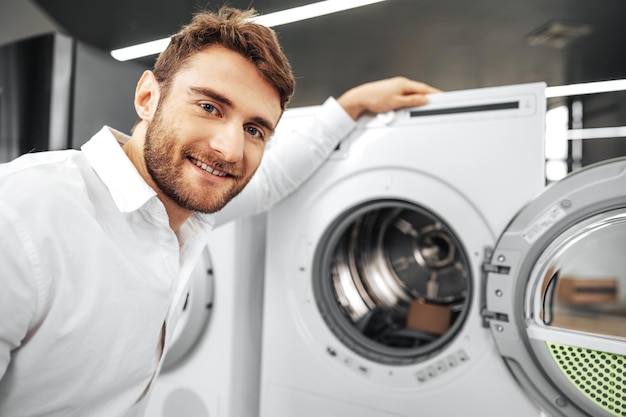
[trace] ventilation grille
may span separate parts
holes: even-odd
[[[555,343],[547,343],[553,358],[561,370],[575,387],[597,406],[608,412],[613,416],[626,417],[626,356]]]

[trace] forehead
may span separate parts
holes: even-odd
[[[256,115],[267,119],[274,127],[281,116],[282,112],[278,90],[264,78],[260,72],[252,62],[237,52],[218,45],[212,45],[192,55],[176,74],[172,84],[179,92],[193,87],[210,89],[229,99],[237,110],[260,113]]]

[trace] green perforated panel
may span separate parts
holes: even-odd
[[[555,361],[561,370],[575,387],[596,405],[612,415],[620,417],[626,417],[626,356],[555,343],[546,342]]]

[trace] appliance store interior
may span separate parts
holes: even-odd
[[[191,276],[184,306],[142,415],[150,417],[504,417],[626,417],[626,190],[626,56],[624,52],[626,3],[621,0],[368,0],[228,0],[227,6],[258,11],[260,23],[272,27],[292,67],[297,87],[276,129],[277,136],[313,120],[323,102],[359,84],[396,76],[418,80],[443,91],[429,95],[427,105],[359,117],[352,132],[305,183],[271,209],[215,227]],[[129,133],[138,116],[132,104],[138,79],[152,67],[160,50],[122,57],[130,46],[169,38],[199,10],[217,10],[224,2],[189,0],[110,0],[102,3],[73,0],[0,0],[0,163],[8,162],[27,152],[79,148],[105,124]],[[0,372],[0,417],[5,392]],[[309,16],[293,18],[294,11],[311,12]]]

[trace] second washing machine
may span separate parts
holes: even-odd
[[[265,229],[265,214],[259,214],[227,223],[213,230],[203,257],[193,272],[187,297],[181,306],[182,316],[176,328],[172,345],[166,354],[162,371],[156,380],[145,413],[145,417],[258,417],[262,299]]]

